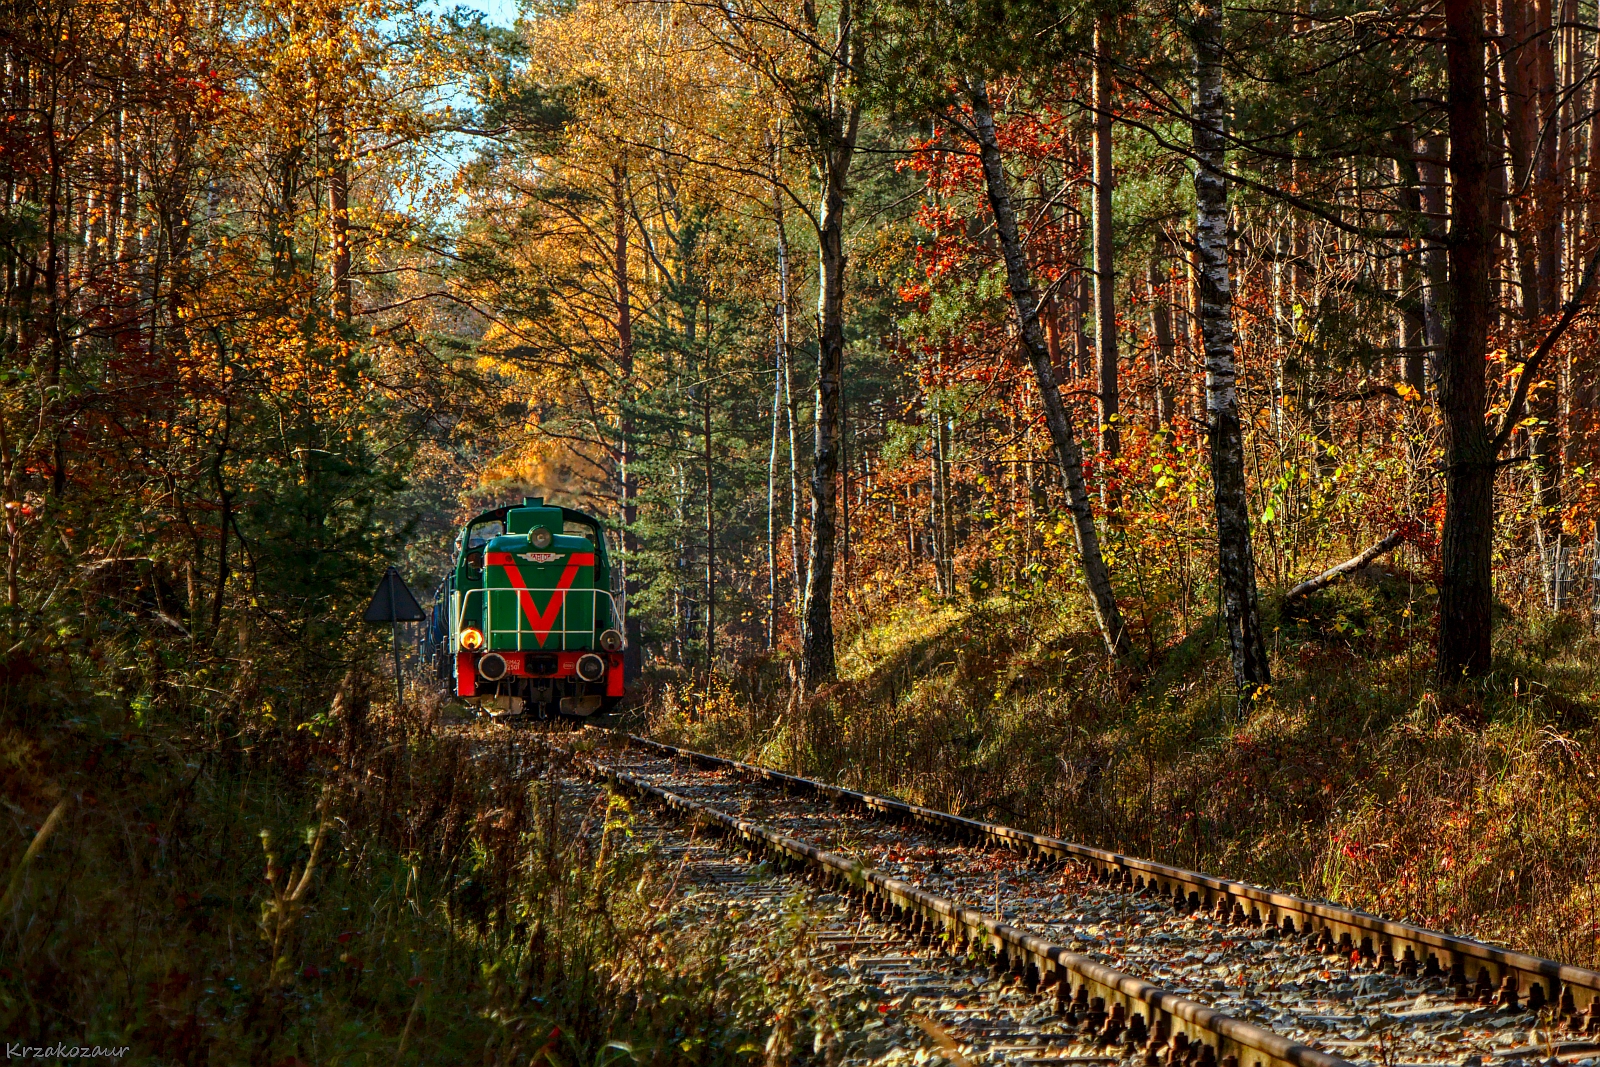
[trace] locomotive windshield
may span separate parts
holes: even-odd
[[[468,530],[467,549],[480,548],[490,540],[504,533],[504,523],[498,520],[476,523]]]

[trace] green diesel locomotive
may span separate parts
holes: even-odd
[[[498,508],[473,518],[456,536],[453,571],[436,593],[427,636],[438,679],[464,700],[494,715],[587,717],[609,710],[623,697],[623,624],[610,591],[611,575],[602,525],[591,516],[529,497],[521,505]]]

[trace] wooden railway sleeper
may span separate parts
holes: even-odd
[[[1000,949],[1017,962],[1025,982],[1030,963],[1036,974],[1057,969],[1056,985],[1068,985],[1067,972],[1077,977],[1082,994],[1092,987],[1100,1002],[1121,1005],[1127,1020],[1135,1013],[1168,1024],[1175,1033],[1194,1034],[1195,1064],[1217,1067],[1219,1050],[1239,1064],[1237,1053],[1244,1053],[1251,1067],[1347,1067],[1344,1061],[1220,1013],[1054,945],[1038,937],[879,872],[670,793],[624,772],[601,768],[613,781],[663,801],[672,809],[717,823],[741,841],[793,860],[832,867],[869,899],[893,898],[904,909],[918,909],[938,920],[963,926],[990,951]],[[1168,1055],[1167,1067],[1190,1062],[1187,1058],[1176,1061]],[[1090,1033],[1106,1026],[1103,1019]],[[1204,1042],[1209,1036],[1217,1045]]]
[[[834,800],[914,819],[966,842],[989,841],[1010,847],[1031,846],[1047,856],[1088,862],[1096,882],[1111,883],[1113,873],[1143,874],[1148,885],[1153,874],[1163,880],[1160,892],[1172,896],[1176,910],[1193,912],[1214,907],[1219,896],[1248,898],[1262,925],[1315,937],[1322,950],[1331,950],[1336,940],[1346,954],[1352,950],[1346,934],[1378,938],[1404,974],[1407,957],[1422,960],[1424,977],[1443,976],[1447,962],[1453,978],[1457,962],[1470,961],[1474,969],[1489,970],[1488,989],[1472,989],[1473,997],[1494,1003],[1496,983],[1503,989],[1509,977],[1530,1002],[1552,1002],[1561,990],[1561,1016],[1571,1030],[1600,1033],[1600,972],[1582,969],[1343,908],[1066,842],[836,787],[762,768],[757,772],[767,780],[792,784]],[[703,766],[742,769],[749,765],[674,748],[646,738],[621,739],[676,758],[688,758]],[[1468,992],[1464,979],[1451,982],[1463,996]]]
[[[1482,1003],[1498,1002],[1504,1011],[1517,1011],[1523,976],[1512,968],[1499,968],[1501,981],[1498,999],[1488,966],[1478,966],[1478,980],[1470,998],[1466,986],[1463,953],[1447,953],[1451,958],[1451,978],[1461,999],[1475,999]],[[1559,1014],[1572,1031],[1600,1033],[1600,999],[1592,991],[1587,1012],[1578,1011],[1575,987],[1569,982],[1561,985]],[[1381,951],[1375,953],[1370,935],[1362,933],[1362,944],[1358,954],[1369,960],[1377,955],[1384,970],[1402,969],[1408,974],[1416,971],[1416,946],[1409,942],[1401,944],[1402,962],[1395,964],[1395,941],[1386,938],[1381,941]],[[1292,933],[1297,928],[1292,914],[1274,914],[1275,909],[1269,905],[1265,915],[1253,904],[1247,921]],[[1137,884],[1131,871],[1118,869],[1115,865],[1090,865],[1098,880],[1127,886]],[[1537,1010],[1549,1002],[1556,985],[1537,980],[1528,983],[1527,1010]],[[1160,893],[1171,892],[1175,905],[1181,900],[1191,910],[1198,910],[1203,900],[1198,890],[1190,890],[1185,899],[1184,885],[1175,880],[1161,885]],[[1304,936],[1315,938],[1324,950],[1332,948],[1334,927],[1326,923],[1319,928],[1303,915],[1300,928]],[[1041,975],[1050,975],[1050,980],[1040,979],[1039,986],[1066,985],[1048,966],[1042,967],[1036,961],[1028,965]],[[1444,975],[1437,952],[1426,953],[1425,976]],[[1341,951],[1352,951],[1354,929],[1347,927],[1338,931]],[[1019,843],[1005,835],[975,834],[1015,850]],[[1244,920],[1242,901],[1235,901],[1227,916],[1235,922]],[[1217,893],[1207,892],[1204,897],[1215,899],[1221,910],[1230,894],[1225,891]],[[788,857],[790,865],[800,862],[798,858]],[[927,821],[918,810],[918,821]],[[1061,862],[1071,859],[1067,856],[1059,856]],[[1144,886],[1157,884],[1152,878]]]

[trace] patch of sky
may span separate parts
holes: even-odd
[[[466,204],[454,187],[457,172],[475,157],[483,146],[481,138],[469,132],[478,102],[468,81],[457,81],[437,86],[434,104],[452,109],[464,130],[438,137],[421,160],[420,187],[412,192],[427,199],[435,219],[448,225]],[[508,30],[514,27],[522,11],[523,0],[419,0],[411,5],[412,14],[425,20],[466,26],[476,21],[489,28]]]

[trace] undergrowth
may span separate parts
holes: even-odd
[[[1206,623],[1131,667],[1111,669],[1092,634],[1058,596],[994,596],[978,602],[911,600],[878,624],[855,632],[841,658],[842,681],[801,704],[759,679],[770,664],[701,692],[678,690],[651,706],[650,727],[660,735],[916,802],[1328,899],[1589,966],[1600,964],[1600,854],[1600,737],[1600,645],[1583,619],[1504,611],[1491,676],[1443,695],[1432,685],[1432,604],[1426,585],[1402,573],[1379,573],[1323,591],[1292,607],[1267,604],[1275,685],[1249,708],[1240,707],[1216,621]]]
[[[580,805],[564,791],[557,770],[507,741],[439,730],[427,712],[403,716],[370,703],[364,678],[351,676],[325,720],[286,733],[231,715],[163,713],[56,681],[46,675],[8,687],[0,725],[0,781],[7,809],[0,836],[9,884],[0,913],[0,1033],[30,1045],[128,1046],[127,1063],[267,1065],[473,1063],[526,1065],[782,1063],[811,1051],[803,1010],[802,915],[789,929],[749,930],[737,922],[680,924],[674,914],[676,873],[633,839],[628,803],[620,796]],[[728,968],[729,945],[736,939],[774,962],[770,968]]]

